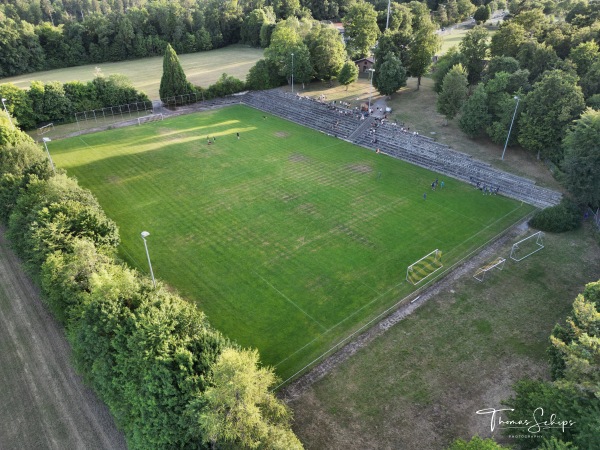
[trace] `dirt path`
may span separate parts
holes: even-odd
[[[71,362],[71,350],[64,336],[62,327],[57,323],[41,302],[39,291],[22,271],[19,260],[9,248],[4,235],[4,230],[0,230],[0,449],[127,449],[123,434],[117,430],[107,408],[83,382],[73,369]]]

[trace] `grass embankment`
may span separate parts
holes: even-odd
[[[266,363],[275,365],[280,377],[288,377],[374,315],[398,301],[415,288],[405,281],[407,266],[439,247],[447,267],[532,210],[529,206],[498,196],[485,196],[468,185],[447,179],[443,190],[431,191],[430,185],[439,175],[271,116],[264,120],[263,113],[240,105],[201,114],[194,114],[136,127],[108,131],[52,143],[51,151],[57,166],[65,168],[96,194],[107,213],[121,227],[121,256],[144,271],[147,267],[140,231],[150,231],[149,246],[155,273],[201,307],[215,326],[244,346],[258,347]],[[215,137],[217,141],[208,146],[206,136]]]
[[[158,99],[163,60],[161,56],[111,63],[107,62],[26,74],[14,77],[0,79],[0,83],[12,83],[23,89],[29,87],[31,81],[59,81],[63,83],[76,80],[85,82],[93,79],[98,67],[105,76],[120,74],[127,76],[135,88],[147,94],[150,99]],[[210,51],[179,55],[182,67],[189,81],[195,85],[206,87],[216,82],[224,72],[244,81],[248,72],[256,62],[263,57],[263,50],[241,45],[233,45],[223,48]]]
[[[291,404],[295,414],[295,430],[308,449],[362,449],[367,448],[444,449],[456,437],[469,439],[473,434],[490,437],[490,417],[477,415],[475,411],[486,408],[501,408],[500,402],[510,396],[512,383],[523,377],[548,377],[545,349],[554,324],[565,319],[577,294],[586,283],[600,279],[600,251],[597,239],[589,229],[558,235],[546,235],[544,249],[519,263],[508,260],[503,270],[490,273],[482,284],[468,275],[453,284],[406,319],[393,327],[325,378],[311,387],[301,398]],[[508,258],[510,244],[497,253]]]

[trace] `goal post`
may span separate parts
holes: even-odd
[[[438,248],[412,264],[408,266],[407,271],[406,280],[415,286],[436,272],[443,267],[442,260],[442,253]]]
[[[143,123],[157,121],[165,119],[162,113],[157,113],[159,114],[154,114],[137,118],[138,124],[139,126]]]
[[[517,262],[521,261],[544,248],[543,238],[544,234],[541,230],[523,239],[514,244],[513,245],[511,251],[510,258]]]
[[[486,274],[490,271],[496,268],[502,271],[506,260],[507,259],[499,257],[493,261],[479,268],[474,275],[475,279],[481,282],[484,281]]]

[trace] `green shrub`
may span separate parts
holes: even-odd
[[[559,233],[573,230],[579,227],[581,223],[581,212],[579,208],[575,203],[568,199],[564,198],[559,205],[547,208],[536,213],[533,218],[529,221],[529,225],[539,230],[543,231]]]

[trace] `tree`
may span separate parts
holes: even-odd
[[[477,137],[484,133],[484,132],[490,123],[490,116],[487,105],[488,101],[487,93],[483,84],[479,84],[465,103],[462,110],[462,114],[459,123],[461,130],[466,133],[469,137]]]
[[[277,66],[273,64],[271,60],[261,59],[250,69],[246,79],[246,84],[248,89],[257,90],[269,89],[280,86],[285,83],[285,77],[279,75]]]
[[[468,74],[468,79],[470,84],[475,84],[481,79],[484,66],[484,61],[486,57],[488,49],[488,44],[489,32],[482,26],[476,26],[467,33],[459,45],[460,50],[465,62],[465,68]]]
[[[262,26],[265,24],[275,23],[275,16],[270,8],[254,9],[243,21],[240,32],[242,44],[243,43],[256,47],[260,47],[260,35]]]
[[[314,75],[317,79],[324,80],[330,80],[338,75],[347,58],[346,52],[338,31],[328,26],[316,25],[310,32],[305,39],[310,52],[310,57]]]
[[[573,338],[570,342],[565,342],[555,336],[551,336],[552,345],[560,351],[565,363],[564,377],[556,382],[557,385],[567,389],[572,388],[586,396],[600,398],[600,312],[595,304],[579,294],[573,304],[573,316],[567,319],[567,323]]]
[[[288,408],[268,390],[275,384],[275,376],[270,368],[258,368],[258,353],[254,351],[225,348],[212,368],[213,386],[206,390],[202,400],[198,400],[198,405],[205,402],[206,406],[199,415],[199,424],[203,434],[203,440],[214,445],[220,443],[241,448],[257,448],[260,444],[261,448],[286,449],[301,449],[302,445],[291,430],[289,425],[291,414]]]
[[[188,82],[182,68],[178,57],[174,49],[168,43],[163,60],[163,73],[161,79],[159,91],[160,98],[163,99],[180,95],[192,93],[195,89],[189,81]]]
[[[279,74],[288,78],[291,71],[291,53],[294,53],[294,50],[302,44],[302,39],[296,28],[286,26],[278,25],[272,34],[269,47],[266,49],[265,54],[266,59],[270,60],[278,69]],[[286,69],[287,65],[290,67]]]
[[[428,17],[420,20],[420,24],[413,35],[409,46],[407,71],[410,76],[417,77],[417,89],[420,89],[421,79],[427,72],[432,63],[432,58],[440,47],[440,39],[436,33],[435,27]]]
[[[513,73],[519,70],[520,68],[519,62],[515,58],[511,57],[501,56],[495,56],[491,58],[485,70],[485,74],[484,79],[486,81],[493,78],[497,72],[502,72]]]
[[[68,328],[75,308],[80,307],[91,287],[90,281],[92,274],[96,273],[101,265],[111,262],[108,256],[99,252],[93,242],[88,239],[78,238],[74,239],[71,252],[56,251],[48,256],[41,269],[41,284],[44,294],[44,300],[57,319]]]
[[[454,441],[448,449],[449,450],[498,450],[509,449],[509,447],[504,447],[498,444],[492,439],[483,439],[478,436],[474,436],[471,440],[467,442],[462,439],[458,439]]]
[[[354,58],[369,56],[372,48],[376,42],[380,32],[377,23],[377,14],[374,8],[370,3],[363,2],[353,4],[343,20],[345,35],[349,38],[348,45],[348,53]]]
[[[572,61],[576,64],[577,73],[581,78],[586,74],[594,63],[600,61],[599,45],[593,41],[587,41],[589,42],[584,42],[571,49],[569,56]]]
[[[595,95],[600,94],[600,60],[593,63],[587,72],[580,81],[580,85],[585,97],[589,99],[591,97]]]
[[[585,111],[572,127],[568,130],[563,143],[565,159],[563,165],[565,176],[565,184],[580,204],[591,206],[595,208],[600,207],[600,111],[589,108]]]
[[[521,45],[516,57],[520,64],[520,68],[529,70],[530,74],[530,80],[532,83],[538,80],[543,75],[545,71],[555,69],[560,61],[554,49],[544,43],[540,44],[535,41],[530,41]]]
[[[380,67],[379,72],[375,72],[376,75],[373,80],[373,84],[382,95],[390,96],[402,87],[406,85],[407,76],[406,71],[399,58],[392,53],[388,53],[384,58],[384,60]]]
[[[478,7],[473,16],[474,20],[479,24],[485,22],[489,19],[491,15],[491,11],[489,7],[489,5],[482,5]]]
[[[516,57],[520,47],[526,40],[526,30],[520,25],[511,21],[504,21],[497,31],[491,38],[490,50],[491,56],[505,56]]]
[[[278,18],[282,19],[286,19],[295,15],[300,9],[300,0],[273,0],[272,3],[273,8]]]
[[[437,111],[445,116],[447,120],[453,119],[462,107],[467,97],[468,89],[468,82],[466,72],[461,64],[457,64],[450,70],[444,78],[442,89],[437,99]]]
[[[442,89],[443,80],[446,75],[455,65],[460,63],[463,59],[461,54],[455,46],[452,46],[446,53],[440,57],[435,65],[434,69],[431,75],[434,81],[434,88],[435,92],[440,93]]]
[[[357,66],[351,61],[347,61],[344,65],[340,71],[338,75],[338,81],[341,85],[346,86],[346,92],[349,85],[357,80],[359,71]]]
[[[563,158],[561,143],[568,125],[581,114],[585,107],[584,99],[580,87],[576,85],[576,78],[559,70],[555,70],[547,73],[539,82],[535,83],[531,92],[527,94],[524,100],[523,112],[520,117],[519,122],[520,129],[519,142],[527,149],[538,153],[538,157],[548,157],[556,163],[560,162]]]

